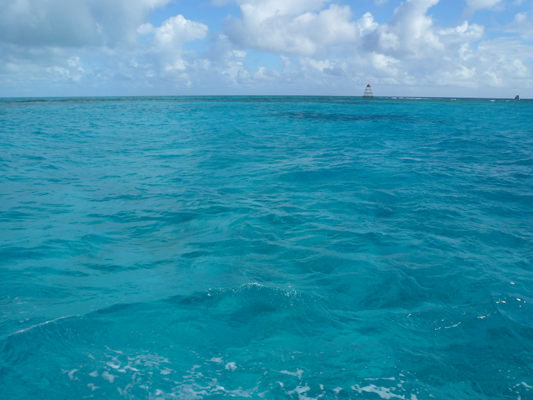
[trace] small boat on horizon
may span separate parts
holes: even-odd
[[[520,100],[520,99],[519,95],[516,95],[514,99],[516,100]]]

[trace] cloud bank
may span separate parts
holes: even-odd
[[[355,10],[343,1],[325,0],[216,0],[202,10],[207,13],[218,7],[232,11],[218,29],[210,28],[214,21],[188,19],[185,13],[169,15],[160,22],[149,20],[155,11],[162,13],[171,8],[170,0],[4,0],[0,5],[0,88],[3,96],[30,95],[63,95],[296,94],[360,95],[367,82],[391,95],[412,94],[433,96],[510,96],[519,91],[524,96],[533,97],[532,57],[532,13],[527,4],[508,4],[503,0],[465,0],[462,19],[457,15],[454,24],[443,25],[435,15],[440,0],[409,0],[393,5],[388,2],[368,3],[375,8],[392,7],[390,20],[378,20],[371,11]],[[499,13],[512,7],[517,10],[512,19],[488,30],[477,16],[479,12]]]

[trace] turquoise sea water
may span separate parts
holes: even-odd
[[[235,397],[280,399],[533,399],[533,101],[374,98],[202,97],[196,98],[0,99],[0,399],[189,399]]]

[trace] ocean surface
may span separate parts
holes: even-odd
[[[533,399],[533,101],[444,99],[309,97],[156,97],[148,98],[0,99],[0,400],[265,398],[269,399]]]

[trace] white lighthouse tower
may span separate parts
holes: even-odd
[[[367,84],[367,85],[365,89],[363,97],[367,98],[371,98],[375,97],[373,95],[372,89],[370,85],[371,84]]]

